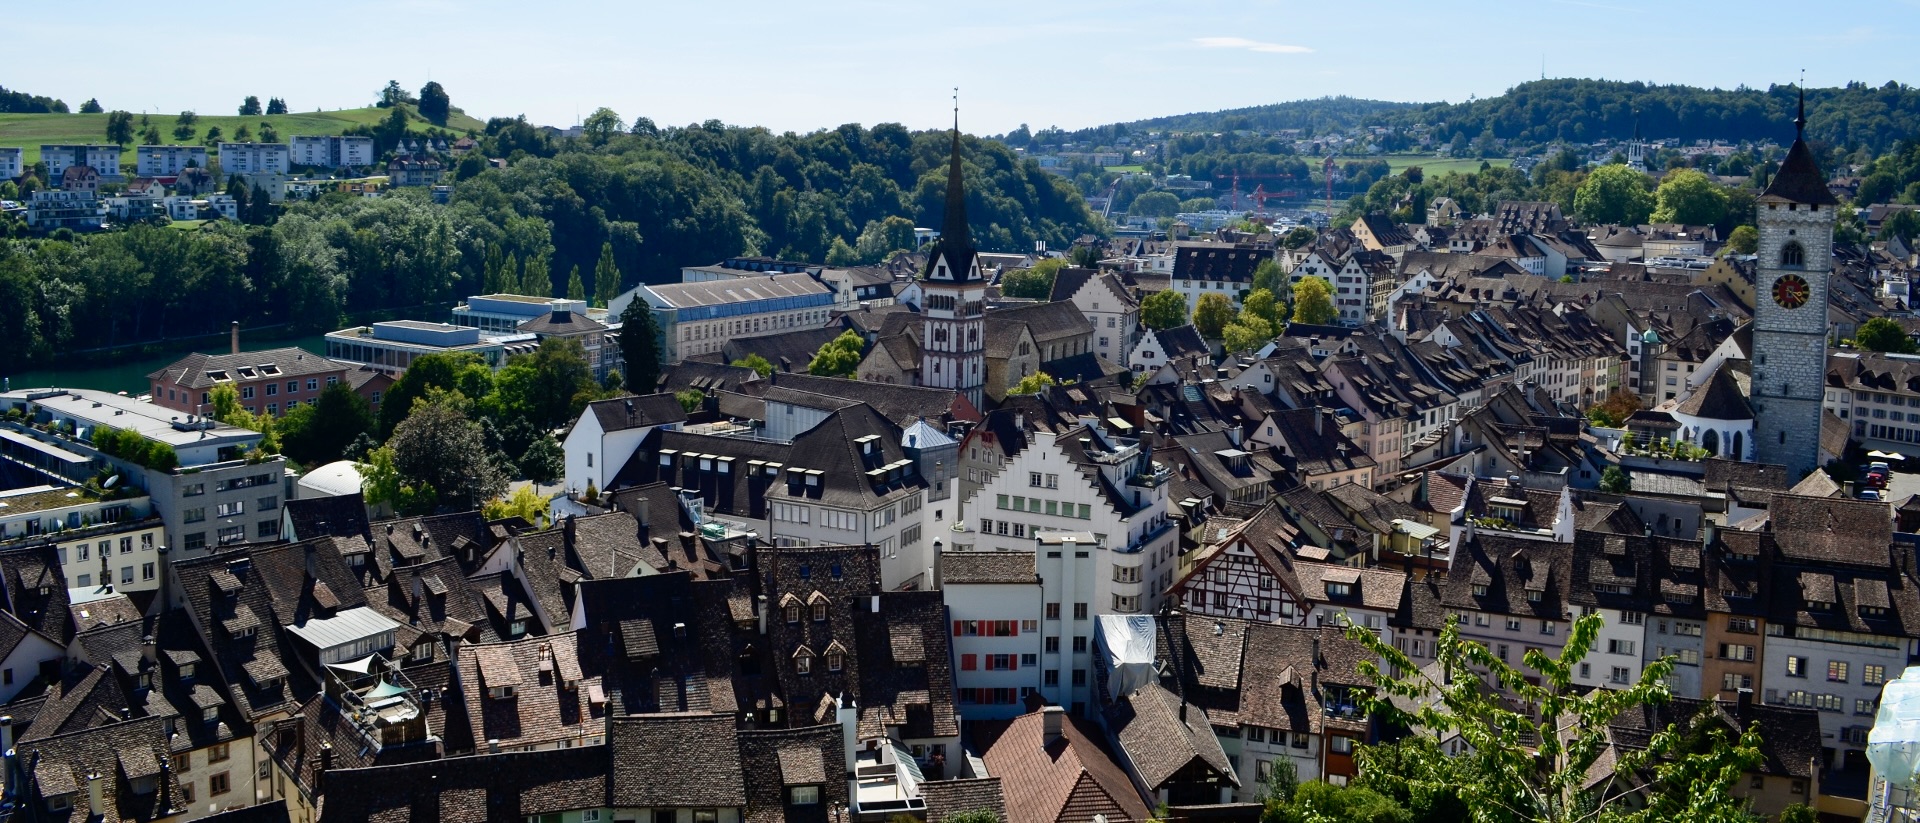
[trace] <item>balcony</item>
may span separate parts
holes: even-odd
[[[1115,553],[1126,554],[1137,554],[1154,544],[1174,528],[1174,520],[1166,519],[1142,534],[1139,539],[1127,546],[1114,549]]]

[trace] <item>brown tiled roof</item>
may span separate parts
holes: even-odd
[[[942,583],[951,584],[1038,583],[1038,578],[1035,569],[1035,557],[1033,552],[956,552],[945,554],[940,558]]]
[[[589,697],[601,678],[584,675],[578,663],[576,635],[567,633],[492,644],[471,644],[460,647],[459,668],[474,741],[497,741],[508,747],[548,744],[559,740],[582,740],[597,733],[606,713],[606,705],[593,705]],[[513,685],[515,696],[502,698],[488,696],[489,687]]]
[[[921,796],[926,804],[927,823],[943,823],[949,816],[970,811],[987,811],[1000,820],[1007,819],[1005,799],[999,777],[957,780],[938,780],[922,783],[920,787]]]
[[[732,716],[697,714],[656,714],[616,717],[610,725],[609,742],[616,754],[611,783],[612,805],[620,807],[691,806],[737,807],[746,805],[746,788],[739,740]],[[769,780],[772,776],[755,774],[755,781]]]
[[[357,823],[400,823],[431,820],[446,823],[486,823],[521,820],[565,812],[607,807],[607,781],[613,760],[606,745],[526,752],[487,754],[363,768],[337,768],[326,773],[323,820]]]
[[[1220,745],[1210,722],[1200,707],[1187,705],[1184,699],[1154,681],[1128,695],[1120,696],[1107,711],[1108,721],[1122,752],[1132,764],[1132,771],[1151,788],[1157,791],[1178,773],[1197,760],[1235,786],[1239,783],[1232,766]]]
[[[745,773],[752,776],[747,782],[747,809],[743,820],[747,823],[828,823],[828,809],[835,805],[848,803],[843,732],[837,724],[830,724],[791,729],[748,730],[739,732],[738,758]],[[788,787],[808,785],[820,787],[820,802],[809,805],[791,805]]]
[[[212,355],[195,353],[147,375],[148,382],[161,382],[193,390],[208,390],[217,383],[209,372],[225,372],[229,380],[268,379],[287,380],[334,373],[344,373],[348,366],[295,347],[282,348],[233,354]],[[243,378],[239,372],[242,368],[254,371],[255,378]],[[264,369],[270,365],[275,373],[269,373]]]
[[[1833,498],[1819,498],[1780,494],[1774,497],[1768,511],[1771,528],[1783,557],[1815,563],[1837,563],[1885,568],[1889,561],[1892,531],[1889,509],[1884,503]]]
[[[1061,717],[1061,737],[1051,742],[1045,741],[1042,712],[1024,714],[1002,725],[982,757],[990,774],[999,775],[1006,802],[1006,823],[1058,823],[1092,820],[1095,814],[1103,814],[1110,823],[1136,823],[1150,819],[1152,812],[1104,744],[1100,730],[1089,722],[1069,716]]]
[[[106,806],[95,819],[122,823],[126,821],[147,821],[170,817],[185,809],[177,781],[171,772],[157,773],[155,790],[145,794],[133,791],[132,780],[139,775],[128,775],[129,764],[135,771],[148,772],[147,764],[170,754],[162,718],[155,716],[94,726],[59,736],[16,743],[16,750],[21,763],[35,763],[30,772],[36,788],[29,791],[42,796],[58,793],[70,795],[71,808],[84,815],[89,799],[88,775],[100,775],[102,800]],[[28,819],[40,819],[41,807],[29,809]],[[64,813],[56,819],[68,819]]]

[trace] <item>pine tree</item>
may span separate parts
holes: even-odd
[[[521,293],[528,296],[541,297],[552,297],[552,286],[550,274],[550,262],[547,254],[544,253],[527,258],[521,280]]]
[[[488,248],[483,269],[483,294],[500,294],[506,289],[503,280],[504,257],[499,243],[492,243]]]
[[[567,288],[567,300],[585,300],[585,291],[578,265],[571,267]]]
[[[613,249],[610,242],[604,242],[599,257],[594,269],[596,305],[609,308],[611,300],[619,295],[621,284],[621,274],[614,259]]]
[[[498,293],[509,294],[521,294],[520,266],[516,254],[509,252],[502,267],[500,277],[500,289]]]

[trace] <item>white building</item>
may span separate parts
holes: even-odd
[[[327,135],[311,136],[293,136],[290,141],[290,162],[295,165],[334,169],[354,167],[372,167],[375,161],[374,143],[372,137]]]
[[[632,298],[644,299],[653,307],[657,325],[662,335],[662,363],[671,363],[699,355],[719,352],[731,339],[825,325],[837,301],[834,291],[809,274],[799,273],[709,281],[640,286],[610,303],[609,316],[618,317]]]
[[[136,150],[136,174],[142,177],[174,177],[190,166],[200,168],[208,168],[208,151],[203,145],[141,145]]]
[[[14,180],[24,176],[24,149],[20,147],[0,147],[0,180]]]
[[[48,172],[47,179],[43,182],[49,185],[57,184],[68,167],[78,165],[90,166],[98,172],[104,182],[118,182],[122,177],[120,162],[122,147],[116,144],[98,145],[52,145],[42,144],[41,149],[41,162],[47,165]]]
[[[225,173],[247,175],[264,173],[273,174],[286,174],[290,165],[289,145],[282,143],[263,143],[251,142],[241,143],[223,142],[218,145],[221,170]]]
[[[963,504],[965,531],[952,534],[956,552],[1022,551],[1035,553],[1035,568],[1043,583],[1041,693],[1051,704],[1083,706],[1090,698],[1092,617],[1099,614],[1150,614],[1158,607],[1162,588],[1157,582],[1176,566],[1177,531],[1166,513],[1166,483],[1172,471],[1155,463],[1137,443],[1082,426],[1059,434],[1032,432],[1030,442]]]
[[[145,495],[107,500],[84,490],[67,487],[37,486],[0,493],[0,548],[53,544],[69,588],[88,589],[109,585],[122,592],[151,590],[159,588],[158,566],[163,557],[157,548],[166,545],[166,528],[154,511],[151,498]]]
[[[1043,617],[1043,587],[1035,569],[1034,552],[958,552],[945,554],[938,559],[940,580],[952,625],[958,712],[966,719],[1006,719],[1024,713],[1024,698],[1041,686],[1042,677],[1039,658],[1045,642],[1040,627]]]
[[[1111,362],[1125,366],[1140,330],[1138,301],[1129,293],[1116,275],[1083,269],[1064,269],[1056,274],[1052,298],[1056,302],[1064,300],[1074,303],[1093,328],[1094,353]]]
[[[564,440],[566,491],[576,494],[583,493],[590,487],[604,491],[630,459],[648,434],[658,427],[676,428],[687,419],[679,400],[668,393],[597,401],[589,404]]]

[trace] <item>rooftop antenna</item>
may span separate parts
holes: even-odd
[[[1806,123],[1805,106],[1805,71],[1803,67],[1800,74],[1800,80],[1798,90],[1798,113],[1795,121],[1796,131],[1796,141],[1804,138],[1804,127]]]
[[[958,127],[958,87],[953,87],[953,109],[954,129],[957,134]]]

